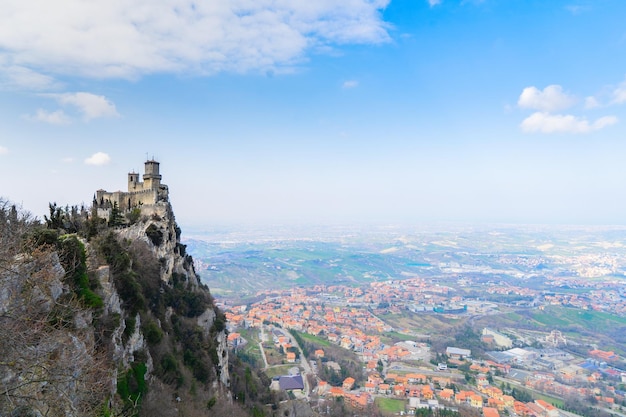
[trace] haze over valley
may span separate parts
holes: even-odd
[[[5,0],[0,8],[0,416],[141,417],[321,417],[413,415],[435,417],[626,417],[626,25],[624,0],[354,0],[346,1],[150,0]]]

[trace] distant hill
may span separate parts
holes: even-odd
[[[359,285],[381,280],[400,279],[417,275],[423,278],[455,282],[460,275],[476,281],[490,281],[524,282],[524,286],[542,289],[545,276],[625,276],[626,262],[607,259],[603,254],[626,259],[626,247],[620,244],[626,237],[624,228],[557,228],[533,227],[458,228],[447,231],[420,230],[415,228],[327,229],[296,233],[288,230],[260,232],[225,231],[197,233],[184,241],[195,260],[195,267],[201,278],[220,297],[249,297],[262,290],[326,284]]]
[[[381,253],[382,249],[375,247],[361,247],[334,242],[296,241],[287,241],[266,243],[216,244],[198,240],[184,240],[189,252],[194,254],[196,270],[204,282],[211,287],[213,292],[220,295],[249,296],[261,290],[322,284],[327,285],[357,285],[425,273],[431,266],[417,250],[400,247],[390,253]]]

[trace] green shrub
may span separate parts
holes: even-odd
[[[136,324],[136,321],[135,316],[130,316],[125,319],[125,325],[126,325],[123,333],[123,337],[124,341],[127,341],[131,336],[134,332]]]
[[[176,357],[170,352],[169,352],[164,354],[164,355],[158,363],[158,365],[155,370],[155,374],[159,376],[162,381],[167,384],[175,383],[176,387],[181,387],[184,383],[184,378],[182,373],[179,367],[179,363]]]
[[[190,286],[185,284],[186,277],[175,273],[172,276],[173,287],[165,287],[165,301],[166,305],[174,308],[177,313],[183,316],[191,318],[197,317],[206,311],[206,309],[211,308],[213,303],[210,294],[204,291],[193,292]]]
[[[122,247],[118,241],[115,234],[113,232],[109,232],[97,242],[99,251],[107,263],[111,267],[113,272],[117,273],[125,271],[129,269],[131,264],[131,260],[130,257]]]
[[[210,398],[207,403],[207,409],[209,410],[216,404],[217,400],[215,396],[214,396]]]
[[[127,372],[123,373],[117,382],[117,392],[124,403],[125,407],[130,413],[130,415],[135,416],[139,414],[141,402],[147,390],[145,376],[147,369],[145,363],[139,362],[135,362]]]
[[[56,245],[58,242],[59,233],[56,229],[52,230],[53,229],[37,229],[33,234],[33,240],[36,246],[49,245]]]
[[[165,354],[160,363],[162,372],[166,373],[171,372],[178,370],[178,363],[175,358],[171,353],[166,353],[168,354]]]
[[[159,246],[162,244],[163,240],[163,233],[155,224],[151,224],[146,228],[145,232],[148,237],[155,246]]]
[[[212,332],[216,332],[218,333],[226,329],[226,322],[227,321],[226,317],[222,311],[216,308],[215,310],[216,316],[211,330]]]
[[[97,281],[92,284],[87,274],[86,255],[84,246],[75,235],[63,235],[58,238],[59,252],[61,263],[66,271],[66,277],[70,282],[74,291],[79,297],[86,307],[95,308],[101,308],[103,305],[103,299],[92,290],[98,287]]]
[[[108,224],[111,227],[120,226],[124,224],[125,223],[124,218],[118,205],[115,201],[111,209],[109,217]]]
[[[211,372],[205,361],[198,361],[193,368],[193,374],[196,379],[200,382],[207,384],[211,375]]]
[[[138,222],[141,217],[141,209],[139,208],[133,208],[130,212],[126,214],[126,217],[130,224],[131,225],[132,225]]]
[[[142,312],[146,310],[146,302],[142,293],[142,289],[136,278],[136,274],[132,271],[128,271],[114,276],[114,282],[119,295],[123,301],[125,306],[133,315],[138,312]]]
[[[151,345],[156,345],[161,341],[163,337],[163,333],[155,321],[151,319],[146,319],[142,324],[142,331],[147,341]]]

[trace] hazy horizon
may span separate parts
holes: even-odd
[[[128,171],[143,172],[143,161],[153,157],[159,160],[178,222],[184,226],[239,224],[454,223],[493,224],[626,225],[626,171],[623,160],[626,150],[626,30],[623,25],[626,3],[618,0],[601,1],[397,0],[356,0],[345,4],[294,2],[247,3],[226,1],[216,4],[171,0],[147,7],[143,0],[126,3],[95,3],[88,9],[75,0],[52,3],[13,0],[0,13],[0,194],[40,217],[47,213],[47,204],[89,204],[96,189],[125,190]]]

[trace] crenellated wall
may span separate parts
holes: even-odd
[[[138,173],[132,172],[128,174],[128,191],[121,191],[109,192],[103,189],[97,190],[93,204],[97,210],[98,216],[102,218],[107,218],[112,207],[117,205],[121,213],[129,211],[135,208],[140,208],[143,215],[149,215],[156,211],[151,208],[160,202],[167,202],[169,199],[169,191],[167,185],[161,184],[161,176],[159,172],[159,163],[153,160],[149,160],[145,162],[145,173],[143,176],[143,182],[139,181],[140,176]]]

